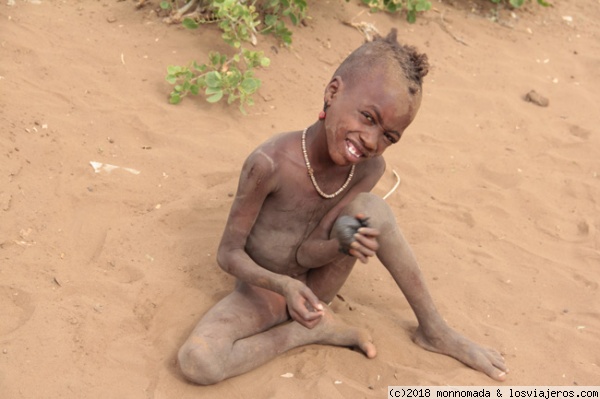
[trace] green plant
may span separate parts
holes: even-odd
[[[236,54],[229,60],[226,55],[215,52],[209,53],[209,63],[199,64],[194,61],[188,66],[168,66],[166,80],[174,86],[169,99],[172,104],[177,104],[188,94],[198,95],[202,89],[208,102],[215,103],[226,97],[228,104],[238,101],[240,102],[240,110],[244,112],[244,105],[253,105],[252,95],[257,91],[261,84],[260,80],[254,77],[254,68],[269,66],[269,58],[263,56],[262,52],[255,52],[243,49],[240,54]],[[246,68],[240,68],[241,62],[245,64]]]
[[[489,0],[493,3],[497,4],[505,2],[508,2],[512,7],[517,8],[522,7],[526,0]],[[546,7],[551,6],[551,4],[544,0],[537,0],[537,3],[542,6]]]
[[[364,4],[371,8],[371,12],[375,12],[380,10],[392,13],[400,12],[404,9],[407,13],[407,22],[412,23],[416,22],[417,13],[426,11],[431,8],[431,3],[427,0],[361,0],[363,4]]]
[[[210,1],[188,0],[180,8],[177,0],[161,1],[160,7],[165,10],[169,10],[177,17],[183,17],[182,24],[189,29],[196,29],[205,24],[215,23],[222,32],[221,38],[236,52],[231,57],[217,52],[211,52],[207,63],[198,64],[195,60],[187,66],[168,66],[166,80],[175,86],[170,95],[170,103],[177,104],[188,94],[197,95],[203,90],[208,102],[217,102],[226,97],[229,104],[240,101],[240,111],[245,112],[244,105],[253,105],[252,95],[257,91],[261,84],[260,80],[254,77],[254,69],[268,67],[270,60],[260,51],[253,51],[246,48],[245,43],[257,44],[257,33],[273,34],[285,45],[291,45],[292,33],[281,19],[286,16],[293,24],[297,24],[306,17],[307,0],[267,0],[259,2],[258,0],[214,0]],[[197,11],[204,7],[203,12]]]
[[[290,46],[292,34],[280,17],[283,16],[289,18],[293,25],[298,25],[306,16],[307,4],[306,0],[268,0],[263,2],[261,9],[263,13],[265,28],[260,32],[266,34],[273,34],[285,44]]]

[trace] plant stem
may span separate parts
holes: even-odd
[[[193,6],[198,5],[199,0],[192,0],[177,10],[176,14],[179,18],[185,14],[192,9]]]

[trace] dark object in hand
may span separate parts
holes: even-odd
[[[349,216],[342,216],[337,219],[332,228],[332,236],[338,239],[340,246],[339,251],[349,256],[350,245],[355,241],[354,236],[361,227],[368,227],[368,218],[360,218]]]

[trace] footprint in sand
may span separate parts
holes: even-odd
[[[585,276],[582,275],[575,272],[574,274],[573,272],[573,279],[578,282],[582,284],[585,288],[588,288],[592,290],[592,291],[596,291],[598,289],[599,285],[598,283],[589,279]]]
[[[507,169],[504,165],[499,168],[500,171],[494,170],[490,165],[486,165],[480,164],[478,170],[483,179],[492,184],[500,188],[505,189],[516,187],[521,183],[522,177],[517,168],[511,169]]]
[[[13,288],[6,286],[0,286],[0,309],[2,309],[2,321],[0,324],[0,337],[16,330],[25,324],[30,318],[34,311],[35,307],[32,303],[30,294],[17,288]]]
[[[116,279],[119,283],[130,284],[140,280],[145,276],[142,270],[136,267],[127,265],[117,269],[114,274]]]
[[[570,125],[569,130],[570,134],[579,138],[586,140],[590,137],[591,133],[591,131],[589,130],[576,125]]]

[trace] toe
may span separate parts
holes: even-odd
[[[507,373],[508,371],[507,367],[506,366],[504,357],[499,353],[496,351],[492,350],[488,352],[488,357],[494,367],[495,367],[501,371]]]
[[[492,375],[489,376],[498,381],[505,381],[506,379],[506,372],[498,370],[496,370],[496,372]]]
[[[364,344],[363,350],[368,358],[371,358],[369,359],[376,357],[377,352],[376,348],[373,343],[369,342],[365,345]]]

